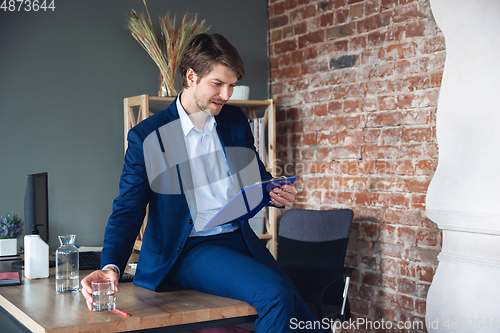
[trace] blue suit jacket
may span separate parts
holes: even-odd
[[[170,187],[180,186],[180,192],[171,194],[163,194],[153,190],[148,180],[143,146],[145,139],[156,133],[164,154],[176,157],[182,161],[187,154],[180,125],[162,132],[166,125],[180,124],[174,121],[179,118],[175,100],[168,108],[146,119],[130,130],[128,134],[128,147],[125,157],[125,162],[120,180],[120,193],[113,203],[113,212],[109,219],[105,232],[101,263],[101,267],[110,264],[116,264],[123,273],[144,218],[149,203],[148,223],[144,233],[142,246],[134,283],[147,289],[156,290],[165,278],[179,256],[193,227],[193,219],[189,208],[195,209],[193,199],[185,190],[192,181],[189,167],[177,165],[172,169],[175,175],[175,182],[171,182]],[[239,108],[226,104],[216,118],[218,134],[226,155],[229,168],[232,173],[244,167],[241,162],[241,156],[228,156],[228,147],[245,147],[251,149],[255,155],[254,140],[247,119]],[[274,258],[251,229],[247,221],[240,221],[242,233],[253,256],[264,262],[274,261]],[[261,180],[272,178],[258,158]]]

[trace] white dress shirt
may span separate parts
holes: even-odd
[[[217,124],[213,116],[208,116],[203,130],[196,128],[194,124],[180,103],[180,93],[176,104],[184,137],[188,157],[191,169],[197,213],[190,236],[204,236],[235,231],[239,226],[237,223],[227,224],[205,230],[201,230],[211,219],[231,198],[237,194],[238,190],[230,174],[225,155],[216,130]]]

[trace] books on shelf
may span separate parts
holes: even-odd
[[[0,272],[0,286],[14,285],[18,285],[21,284],[21,278],[19,272],[15,271],[16,272]]]
[[[254,145],[257,151],[262,162],[266,165],[264,157],[265,153],[265,142],[266,138],[265,133],[265,123],[263,118],[256,118],[252,119],[249,119],[250,126],[252,133],[254,137]]]

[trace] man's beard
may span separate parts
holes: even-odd
[[[203,102],[201,98],[197,96],[195,96],[195,105],[197,106],[198,110],[212,116],[217,116],[220,112],[222,107],[219,109],[213,109],[213,105],[212,104],[213,102],[218,103],[223,105],[228,101],[222,99],[213,97],[208,100],[208,102]]]

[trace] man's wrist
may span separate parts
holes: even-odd
[[[105,270],[111,270],[118,274],[120,273],[120,271],[117,266],[112,264],[109,264],[105,266],[101,269],[104,271]]]

